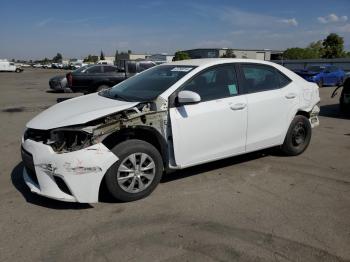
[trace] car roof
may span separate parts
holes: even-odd
[[[201,59],[193,59],[176,61],[163,64],[164,65],[194,66],[204,66],[202,67],[213,65],[225,63],[257,63],[262,64],[275,65],[275,63],[272,63],[267,61],[252,59],[247,59],[227,58],[203,58]]]

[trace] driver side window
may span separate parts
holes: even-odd
[[[182,90],[192,91],[199,94],[202,102],[224,98],[233,96],[238,95],[238,87],[235,72],[233,65],[224,65],[215,67],[198,74],[194,78],[184,85]]]

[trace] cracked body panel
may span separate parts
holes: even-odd
[[[107,148],[103,144],[99,143],[85,149],[80,150],[63,154],[58,154],[49,146],[39,142],[33,141],[28,139],[24,141],[22,146],[25,151],[32,155],[36,175],[38,184],[29,176],[29,170],[24,169],[24,178],[25,182],[33,192],[55,199],[67,201],[93,203],[98,201],[99,186],[105,173],[112,164],[119,159]],[[62,191],[55,182],[55,177],[61,178],[68,187],[71,194],[68,194]]]

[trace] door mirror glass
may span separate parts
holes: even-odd
[[[179,104],[181,105],[192,104],[199,103],[201,100],[201,98],[199,94],[195,92],[191,91],[180,91],[178,94],[177,99]]]

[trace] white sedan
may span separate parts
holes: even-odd
[[[100,92],[71,99],[53,106],[43,112],[27,123],[22,143],[22,157],[25,168],[23,172],[24,180],[32,192],[58,200],[80,202],[97,202],[101,186],[104,182],[108,190],[119,201],[133,201],[149,195],[157,186],[164,172],[173,169],[181,169],[270,147],[279,147],[284,154],[292,156],[301,154],[310,143],[312,128],[319,124],[318,115],[319,92],[316,84],[308,82],[284,67],[268,62],[244,59],[200,59],[174,62],[153,67],[111,88]]]

